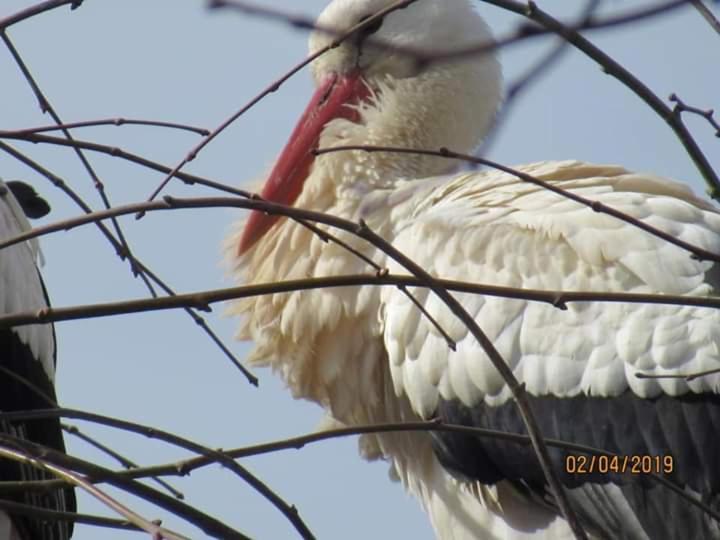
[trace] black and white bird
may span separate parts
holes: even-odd
[[[395,50],[371,46],[368,35],[385,43],[416,50],[451,51],[491,39],[490,30],[468,0],[421,0],[396,11],[312,62],[317,91],[265,184],[263,198],[364,222],[430,273],[443,278],[521,288],[573,291],[605,291],[706,296],[715,294],[719,278],[711,262],[693,259],[687,252],[629,224],[504,173],[492,171],[457,173],[451,160],[426,155],[352,151],[313,155],[312,148],[371,144],[472,153],[486,134],[501,102],[501,70],[493,54],[422,64]],[[720,312],[700,307],[617,303],[572,303],[565,312],[539,302],[456,293],[527,390],[544,436],[604,449],[664,473],[690,495],[720,509],[720,373],[694,378],[636,378],[638,371],[650,375],[692,374],[720,368]],[[426,288],[411,292],[458,346],[453,353],[442,335],[401,290],[368,286],[294,292],[241,299],[233,309],[243,316],[239,336],[255,342],[251,360],[279,371],[295,397],[316,401],[342,426],[439,418],[448,422],[525,433],[508,386],[465,326]],[[571,538],[531,448],[499,440],[446,433],[386,433],[361,437],[363,456],[388,460],[397,478],[422,502],[440,539]],[[641,474],[581,474],[571,451],[551,450],[552,462],[584,527],[593,538],[626,539],[720,538],[720,527],[707,513]],[[680,183],[615,167],[562,160],[516,167],[575,194],[603,203],[701,248],[720,254],[720,213]],[[370,269],[358,256],[296,222],[254,212],[233,241],[232,259],[239,282],[256,283],[363,273]],[[333,0],[318,19],[318,27],[346,31],[393,2],[389,0]],[[332,230],[333,234],[392,273],[407,272],[379,250],[350,234]],[[331,43],[337,35],[315,31],[310,40],[311,53]]]
[[[56,346],[54,329],[51,324],[42,324],[0,330],[0,411],[7,412],[52,408],[56,403],[54,385]],[[0,250],[0,314],[40,309],[48,306],[48,297],[37,265],[40,254],[37,241],[32,240]],[[49,212],[49,205],[28,185],[20,181],[0,182],[0,239],[11,238],[31,228],[28,219],[41,217]],[[0,540],[66,540],[71,537],[73,526],[69,522],[39,519],[3,511],[0,506]],[[21,422],[0,422],[0,432],[64,452],[65,448],[59,419],[47,419]],[[28,492],[13,496],[1,496],[5,500],[51,510],[74,512],[76,507],[74,491],[68,488],[49,492]],[[0,481],[41,480],[54,477],[39,469],[7,459],[0,459]]]

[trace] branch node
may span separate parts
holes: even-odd
[[[119,244],[118,245],[116,249],[116,254],[120,259],[122,261],[126,260],[128,258],[129,254],[127,247],[123,245]],[[133,273],[137,276],[135,268],[133,268]]]
[[[209,303],[200,299],[199,299],[194,303],[194,307],[198,310],[207,313],[211,313],[213,310]],[[199,317],[195,320],[196,324],[203,326],[205,322],[203,318],[198,316]]]
[[[176,470],[179,476],[189,476],[192,470],[191,465],[191,464],[186,461],[181,461],[176,464]]]

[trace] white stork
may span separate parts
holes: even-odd
[[[54,329],[52,325],[44,324],[0,330],[0,411],[7,412],[51,408],[55,402],[54,380],[56,353]],[[48,306],[48,298],[36,264],[39,254],[37,241],[31,241],[4,248],[0,253],[0,313],[7,313],[40,309]],[[36,218],[49,213],[49,206],[29,185],[17,181],[5,183],[0,180],[0,239],[10,238],[30,229],[27,217]],[[72,534],[72,523],[51,520],[46,521],[0,510],[0,540],[67,540]],[[65,450],[59,419],[48,419],[23,422],[0,422],[0,432],[59,450]],[[44,493],[30,492],[2,499],[46,509],[75,512],[75,497],[72,488]],[[2,459],[0,463],[0,481],[39,480],[53,478],[37,468]]]
[[[500,68],[492,55],[435,63],[417,63],[405,55],[368,45],[367,37],[420,50],[452,50],[490,39],[490,31],[467,0],[420,0],[406,9],[395,11],[311,64],[317,91],[261,192],[266,199],[364,222],[434,276],[494,285],[569,291],[601,291],[711,295],[718,278],[711,263],[695,260],[686,252],[646,232],[502,172],[453,172],[450,160],[414,154],[342,152],[314,156],[310,149],[350,145],[383,145],[472,152],[487,132],[500,103]],[[648,456],[673,456],[673,481],[717,509],[720,490],[720,377],[638,379],[634,373],[659,374],[695,373],[720,367],[720,316],[716,310],[694,307],[615,303],[575,303],[566,311],[523,300],[456,294],[528,390],[543,436],[598,447],[635,460]],[[237,301],[233,311],[243,316],[239,337],[255,341],[251,361],[274,368],[284,379],[295,397],[316,401],[340,424],[349,425],[440,418],[448,422],[525,433],[508,387],[464,325],[432,293],[420,288],[411,292],[458,345],[452,353],[442,335],[402,292],[394,288],[359,287],[278,294]],[[362,437],[361,451],[366,458],[385,458],[409,491],[420,499],[440,539],[568,538],[571,533],[548,489],[531,447],[494,440],[444,433],[397,433]],[[718,523],[677,495],[634,474],[570,474],[565,471],[567,451],[551,450],[552,461],[583,525],[594,538],[631,539],[720,538]],[[678,183],[612,166],[565,161],[530,164],[517,169],[619,210],[701,248],[720,253],[720,213]],[[233,261],[241,282],[257,283],[368,272],[368,265],[336,243],[327,243],[299,223],[254,212],[234,241]],[[391,4],[390,0],[334,0],[320,16],[318,26],[344,31]],[[404,269],[353,234],[332,233],[395,274]],[[317,31],[310,38],[311,53],[328,44],[337,36]]]

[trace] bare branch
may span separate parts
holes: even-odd
[[[561,514],[567,521],[576,538],[583,539],[587,536],[570,504],[564,487],[560,481],[557,473],[552,467],[548,451],[528,399],[524,385],[521,385],[492,342],[465,308],[432,276],[403,253],[375,233],[362,221],[354,232],[380,249],[409,272],[417,277],[440,298],[453,313],[470,331],[510,389],[521,417],[530,437],[532,444],[550,491],[554,497]]]
[[[88,127],[109,126],[140,125],[145,126],[167,128],[192,132],[206,137],[210,133],[208,129],[177,123],[151,120],[137,119],[129,119],[121,117],[111,118],[67,123],[31,128],[26,128],[9,131],[19,135],[31,133],[37,133]]]
[[[14,148],[0,140],[0,150],[4,151],[45,177],[61,189],[87,214],[91,214],[92,210],[67,184],[63,179],[18,151]],[[189,309],[185,311],[193,320],[211,339],[221,350],[226,357],[238,368],[252,385],[258,386],[258,378],[248,371],[217,335],[198,314]],[[135,256],[134,262],[142,271],[139,275],[145,280],[150,279],[168,294],[171,295],[175,292],[162,280]],[[115,249],[118,254],[122,254],[122,247],[109,229],[102,222],[95,222],[98,228]],[[235,193],[245,193],[240,190],[236,190],[208,180],[207,185]],[[59,144],[76,145],[78,141],[69,141],[59,138],[51,138]],[[163,166],[144,160],[151,168]],[[32,135],[32,137],[46,137],[41,135]],[[151,293],[155,296],[154,290],[150,287]],[[197,177],[192,177],[200,181],[204,180]],[[142,162],[143,158],[135,157]],[[193,175],[183,175],[188,177]]]
[[[310,444],[350,436],[375,433],[429,431],[452,432],[507,441],[525,445],[531,444],[530,437],[524,434],[507,432],[475,427],[445,423],[437,419],[424,421],[361,425],[333,429],[225,451],[223,454],[234,459],[238,459],[287,450],[299,450]],[[204,455],[183,461],[113,473],[126,478],[142,478],[150,476],[171,476],[186,475],[195,470],[219,463],[211,456]],[[98,422],[107,425],[105,421],[94,419],[95,415],[78,411],[57,409],[44,411],[20,411],[0,416],[19,420],[48,417],[71,416],[81,413],[88,416],[85,420]],[[9,493],[21,490],[32,490],[39,491],[59,488],[65,486],[64,482],[53,480],[23,482],[0,482],[0,493]],[[672,491],[707,513],[720,522],[720,515],[701,501],[691,496],[667,478],[652,473],[647,476]],[[615,457],[619,455],[595,447],[549,438],[544,440],[548,446],[583,454]],[[157,430],[122,421],[119,423],[111,418],[113,427],[134,432],[139,428],[143,430],[148,429],[154,434]],[[90,481],[97,482],[105,481],[104,476],[94,477]]]
[[[400,46],[372,36],[365,41],[368,45],[405,55],[422,63],[437,62],[447,60],[455,60],[471,56],[480,56],[493,50],[533,38],[556,32],[552,29],[534,26],[519,26],[515,31],[508,35],[489,42],[483,41],[461,48],[441,51],[420,49],[408,46]],[[320,25],[312,18],[243,0],[209,0],[209,7],[229,9],[243,14],[277,20],[299,29],[318,31],[334,36],[343,37],[347,31]],[[577,31],[586,31],[606,29],[633,23],[665,14],[686,6],[690,0],[668,0],[668,1],[600,19],[592,17],[581,18],[581,22],[570,27]],[[519,14],[525,15],[511,7],[499,6]],[[364,24],[355,31],[368,26]]]
[[[713,29],[716,33],[720,34],[720,22],[710,9],[705,4],[702,0],[689,0],[695,8],[708,23]]]
[[[141,204],[112,208],[100,185],[99,190],[107,209],[96,213],[78,196],[70,195],[88,215],[42,227],[2,243],[0,248],[38,236],[95,222],[121,258],[128,258],[132,270],[141,277],[155,298],[21,313],[0,317],[0,327],[163,309],[184,308],[255,385],[258,380],[245,370],[195,310],[209,311],[214,302],[262,294],[272,294],[323,287],[360,286],[395,286],[413,299],[408,287],[430,288],[474,334],[511,389],[530,436],[508,434],[533,445],[550,487],[577,538],[585,535],[564,495],[563,488],[552,469],[545,446],[568,445],[560,441],[544,440],[535,423],[525,390],[513,376],[494,346],[450,291],[501,296],[543,302],[563,310],[569,302],[636,302],[700,306],[717,310],[720,299],[711,297],[524,290],[442,280],[429,275],[362,223],[356,223],[300,209],[274,205],[248,193],[198,176],[183,173],[181,169],[224,129],[309,63],[313,57],[295,66],[211,132],[190,126],[139,120],[112,119],[64,124],[56,117],[58,125],[0,132],[0,138],[67,146],[78,154],[97,184],[99,180],[82,154],[83,150],[102,152],[160,172],[166,176],[152,195],[151,200],[175,177],[189,184],[199,184],[250,199],[230,198],[179,199],[170,197]],[[177,295],[131,254],[117,222],[113,233],[102,221],[134,213],[140,217],[144,212],[188,208],[213,208],[222,206],[260,210],[288,217],[311,229],[325,241],[334,241],[366,262],[376,273],[265,284]],[[405,51],[422,62],[453,60],[465,55],[474,55],[552,32],[566,39],[520,81],[517,88],[522,89],[558,57],[567,44],[573,44],[637,94],[675,130],[676,134],[711,187],[711,194],[720,196],[716,174],[683,123],[682,112],[702,116],[720,133],[712,112],[690,107],[677,99],[673,111],[664,103],[658,108],[654,94],[581,36],[578,32],[628,23],[692,4],[706,6],[698,0],[669,1],[601,20],[588,15],[576,24],[560,23],[534,5],[510,0],[486,1],[519,13],[541,25],[521,24],[511,36],[497,42],[475,44],[473,50],[432,52]],[[151,470],[165,467],[165,474],[184,475],[199,463],[219,463],[250,484],[278,507],[305,539],[313,537],[294,509],[232,459],[281,449],[281,443],[303,445],[296,440],[238,449],[238,455],[217,451],[143,425],[137,432],[164,440],[201,456],[182,462],[117,472],[90,467],[71,459],[56,462],[87,475],[86,483],[106,478],[131,493],[140,493],[138,486],[123,484],[119,479],[144,478]],[[95,125],[119,125],[130,123],[185,129],[209,136],[194,148],[173,169],[116,148],[73,139],[67,130]],[[419,150],[382,147],[347,147],[317,152],[352,150],[422,153],[491,166],[569,198],[594,210],[611,215],[692,253],[698,259],[720,261],[720,256],[686,243],[600,203],[585,199],[502,165],[446,150]],[[350,232],[368,241],[404,267],[412,276],[392,275],[371,259],[314,223]],[[242,11],[284,19],[298,28],[314,28],[314,22],[242,1],[210,0],[210,7],[232,7]],[[173,506],[171,511],[222,538],[241,538],[245,536],[203,514],[187,514],[187,508]],[[14,49],[3,29],[36,13],[66,4],[77,7],[83,0],[46,1],[0,22],[0,33],[10,49]],[[68,194],[73,193],[59,177],[0,140],[0,149],[46,176]],[[443,335],[452,349],[455,344],[420,303],[413,302]],[[386,13],[382,13],[345,33],[336,32],[338,43]],[[423,430],[463,429],[434,422],[412,427]],[[26,75],[44,109],[49,105],[27,71]],[[108,423],[87,415],[84,419],[132,431],[127,423]],[[57,129],[66,131],[65,139],[40,134]],[[359,426],[373,432],[392,430],[391,426]],[[152,283],[157,283],[170,296],[158,298]],[[66,485],[61,481],[30,482],[34,485]],[[394,3],[391,9],[402,9],[414,0]],[[147,499],[166,508],[155,495],[146,492]],[[136,465],[118,454],[124,466]],[[688,379],[709,374],[705,373],[682,375]],[[667,486],[689,499],[676,485]],[[90,443],[114,451],[91,439]],[[715,517],[713,511],[693,501]],[[52,465],[54,456],[49,454],[47,463]],[[352,427],[346,433],[361,432]],[[17,54],[21,70],[25,66]],[[56,512],[57,519],[68,518]],[[403,425],[397,430],[413,429]]]
[[[0,328],[6,328],[34,324],[103,317],[190,307],[207,310],[211,304],[255,296],[325,288],[369,286],[426,287],[418,277],[379,273],[292,280],[202,291],[165,297],[65,307],[55,307],[40,311],[17,312],[0,316]],[[545,303],[561,310],[567,309],[567,304],[575,302],[604,302],[694,306],[720,310],[720,298],[713,296],[704,297],[658,294],[559,291],[515,288],[465,282],[436,278],[437,282],[450,291],[532,301]]]
[[[153,439],[157,439],[200,455],[209,457],[232,472],[251,486],[281,512],[295,528],[302,538],[308,539],[315,538],[300,516],[296,507],[287,503],[258,478],[241,465],[221,451],[212,449],[180,436],[154,428],[97,414],[70,409],[56,408],[57,409],[27,411],[20,413],[0,413],[0,420],[10,421],[22,417],[26,419],[55,417],[62,416],[68,418],[80,419],[140,434]],[[100,470],[100,477],[105,478],[103,474],[110,474],[106,481],[115,484],[123,476],[104,469],[104,473]],[[168,496],[156,492],[156,496],[161,500],[167,502]],[[96,478],[98,473],[84,472]],[[83,467],[91,466],[83,462]],[[207,521],[206,526],[213,524]],[[221,539],[226,537],[220,534]]]
[[[0,456],[25,463],[49,472],[76,486],[81,488],[139,528],[146,531],[155,537],[164,538],[171,540],[190,540],[185,537],[158,526],[128,508],[74,472],[56,463],[45,455],[41,455],[40,447],[27,441],[0,434]],[[43,453],[48,452],[44,448]]]
[[[673,111],[679,118],[684,111],[701,117],[705,119],[715,131],[715,136],[720,138],[720,123],[714,119],[714,109],[703,110],[699,108],[687,105],[674,93],[670,95],[669,99],[676,104]]]
[[[15,24],[31,18],[44,12],[66,5],[70,5],[71,10],[78,8],[83,2],[83,0],[47,0],[33,5],[3,19],[0,19],[0,33],[4,32],[7,28]]]
[[[639,372],[635,373],[636,378],[641,379],[683,379],[689,382],[693,380],[720,372],[720,368],[716,369],[712,369],[695,373],[683,374],[650,374]]]
[[[533,1],[527,4],[513,0],[481,0],[488,3],[525,17],[539,24],[542,28],[530,27],[520,27],[514,35],[487,43],[483,43],[460,50],[434,52],[411,50],[370,40],[369,43],[411,56],[423,63],[480,55],[503,46],[549,32],[557,34],[601,66],[605,72],[614,77],[637,95],[671,127],[707,183],[709,196],[720,200],[720,180],[716,173],[690,132],[672,113],[671,109],[643,83],[630,72],[579,33],[584,30],[609,27],[632,22],[665,13],[690,4],[688,0],[674,0],[615,17],[602,23],[588,17],[575,28],[562,23],[540,8]],[[293,25],[338,34],[337,30],[318,28],[312,21],[242,1],[232,0],[211,0],[211,7],[233,7],[243,12],[283,19]],[[278,81],[279,86],[306,64],[302,64]],[[264,94],[249,106],[253,106]],[[306,63],[315,59],[315,54]]]
[[[138,468],[139,465],[96,439],[88,435],[82,431],[76,426],[62,423],[61,427],[65,432],[71,434],[116,460],[126,469]],[[150,478],[165,489],[175,497],[181,500],[185,499],[184,494],[162,479],[154,477]],[[54,407],[60,407],[56,403]]]
[[[62,138],[32,133],[24,133],[16,131],[6,131],[0,130],[0,138],[18,140],[36,144],[40,143],[84,149],[119,158],[151,170],[166,174],[171,172],[170,167],[124,150],[120,148],[84,140],[73,139],[72,141]],[[246,197],[253,197],[252,193],[234,187],[227,183],[220,183],[200,176],[179,171],[174,176],[188,185],[198,184],[220,191]],[[41,172],[40,168],[35,164],[30,166],[54,182],[65,183],[49,171]],[[16,156],[17,150],[15,153],[9,152],[13,156],[29,165],[30,164]],[[6,150],[7,145],[1,145],[0,149]]]
[[[590,208],[594,211],[610,215],[633,226],[643,230],[688,252],[698,259],[720,262],[720,255],[692,245],[600,202],[583,197],[523,172],[490,160],[456,152],[445,148],[434,150],[417,149],[387,146],[352,145],[350,146],[340,146],[314,150],[317,155],[346,151],[384,152],[428,155],[453,159],[484,165],[510,174],[524,181],[538,186]]]
[[[265,88],[262,92],[223,122],[196,146],[191,149],[184,159],[175,166],[149,197],[149,201],[154,200],[174,176],[188,163],[193,160],[202,149],[234,122],[268,95],[278,90],[282,84],[326,51],[336,47],[345,40],[359,31],[391,12],[406,7],[417,0],[398,0],[393,4],[353,27],[326,47],[317,52],[298,64],[285,74]],[[210,7],[214,7],[217,2],[211,0]],[[139,213],[137,218],[141,218],[143,213]]]
[[[73,144],[74,140],[68,128],[63,126],[62,120],[40,88],[17,50],[4,32],[0,32],[1,37],[37,98],[43,112],[49,112],[56,124],[62,131],[69,145],[75,152],[87,172],[92,179],[106,210],[111,207],[109,199],[106,195],[104,185],[79,146]],[[139,276],[152,295],[156,295],[152,282],[159,286],[168,294],[173,295],[174,291],[134,256],[118,222],[112,217],[112,223],[117,239],[113,238],[111,233],[104,225],[99,226],[115,250],[120,259],[129,261],[131,270],[134,276]],[[258,386],[258,379],[246,369],[229,349],[219,338],[202,317],[190,309],[185,311],[193,320],[210,338],[221,350],[226,357],[236,366],[251,384]],[[59,187],[69,194],[69,190],[63,182]],[[78,202],[80,197],[74,196],[73,201]],[[83,203],[86,212],[90,209]]]
[[[91,515],[74,512],[65,512],[52,510],[6,500],[0,499],[0,509],[12,514],[28,516],[47,521],[64,521],[84,524],[107,528],[137,531],[144,530],[129,521],[110,518],[102,516]],[[64,481],[49,481],[61,487],[67,485]],[[3,491],[2,482],[0,482],[0,492]]]
[[[64,124],[59,115],[39,86],[20,54],[8,36],[3,32],[0,36],[33,92],[43,113],[49,113],[58,127]],[[86,171],[92,180],[105,208],[110,208],[111,205],[103,183],[80,148],[74,147],[74,151]],[[121,259],[128,258],[133,274],[137,277],[139,271],[129,246],[117,221],[112,219],[112,225],[120,245],[119,255]],[[69,141],[74,140],[69,129],[60,127],[64,137]],[[152,293],[152,288],[147,280],[144,281]]]
[[[536,22],[545,28],[561,36],[595,62],[608,74],[614,77],[631,90],[670,126],[695,164],[698,170],[706,181],[708,193],[712,198],[720,200],[720,180],[710,163],[689,131],[668,106],[640,80],[618,62],[589,41],[576,30],[568,27],[541,9],[533,2],[527,4],[511,0],[482,0],[485,2],[524,16]]]
[[[97,489],[80,475],[93,476],[103,476],[106,482],[144,499],[182,517],[208,534],[220,538],[234,540],[247,540],[246,536],[212,517],[186,504],[134,480],[125,477],[105,468],[27,441],[0,434],[0,454],[11,459],[20,460],[47,470],[69,482],[83,488],[101,501],[145,530],[153,531],[161,529],[168,539],[172,538],[188,540],[180,535],[166,536],[170,533],[136,514]],[[22,452],[16,449],[21,444]],[[35,456],[42,456],[41,460]]]

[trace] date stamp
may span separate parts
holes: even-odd
[[[567,474],[602,474],[615,473],[622,474],[626,473],[633,474],[671,474],[674,470],[674,459],[672,455],[618,455],[614,456],[602,455],[580,455],[568,454],[565,458],[564,469]]]

